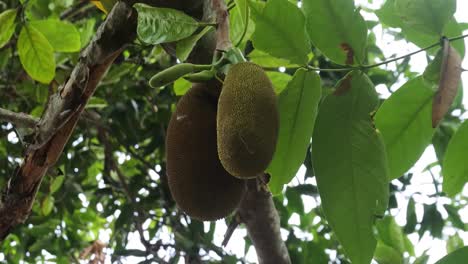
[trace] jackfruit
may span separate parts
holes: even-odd
[[[166,142],[166,164],[169,188],[174,199],[179,208],[192,217],[204,221],[213,221],[227,216],[236,209],[244,192],[245,185],[243,181],[235,178],[226,171],[221,164],[218,157],[216,141],[216,122],[217,106],[221,85],[217,80],[195,84],[178,102],[175,113],[171,117],[167,131]]]
[[[271,82],[261,67],[253,63],[247,62],[242,62],[231,66],[227,73],[220,96],[218,104],[217,127],[217,140],[219,157],[224,168],[231,174],[239,178],[253,178],[264,172],[271,161],[274,153],[278,136],[279,124],[279,116],[276,96]]]

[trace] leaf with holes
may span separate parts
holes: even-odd
[[[53,50],[53,48],[43,34],[41,33],[31,25],[28,25],[23,27],[18,38],[17,47],[20,60],[26,72],[34,79],[43,83],[49,83],[54,78],[55,72],[55,60]]]
[[[370,80],[363,72],[353,71],[344,77],[337,85],[337,90],[325,98],[320,106],[314,130],[312,141],[312,158],[323,209],[326,217],[348,256],[353,263],[370,263],[376,246],[376,240],[374,236],[373,226],[377,216],[383,215],[388,203],[388,170],[384,144],[379,133],[373,126],[371,115],[378,105],[378,97]]]
[[[145,43],[154,45],[162,43],[176,41],[189,37],[198,29],[199,24],[196,20],[182,12],[174,9],[153,7],[140,3],[134,5],[134,6],[138,12],[138,18],[137,33],[139,38]]]
[[[357,9],[355,9],[353,1],[345,0],[304,0],[302,7],[306,17],[307,23],[307,31],[313,44],[329,58],[336,63],[341,64],[353,65],[361,63],[364,61],[367,38],[367,28],[364,20]]]
[[[314,72],[298,69],[293,78],[279,96],[279,102],[280,124],[279,136],[274,157],[267,170],[272,176],[269,186],[272,193],[277,195],[281,192],[283,185],[288,183],[295,175],[300,166],[303,162],[309,145],[312,134],[316,116],[318,104],[320,100],[321,94],[320,77]]]

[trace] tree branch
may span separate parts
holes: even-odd
[[[9,122],[19,127],[31,128],[35,127],[38,121],[39,120],[27,114],[23,113],[17,113],[1,108],[0,109],[0,121],[4,121]]]
[[[39,186],[43,177],[49,168],[54,165],[60,156],[87,102],[94,92],[97,85],[116,57],[124,49],[125,45],[134,40],[136,28],[136,17],[131,7],[123,2],[118,2],[107,18],[99,28],[93,40],[81,54],[78,62],[67,81],[51,98],[39,122],[34,135],[35,140],[26,152],[23,162],[15,171],[2,193],[0,204],[0,240],[4,239],[10,232],[12,228],[26,220],[30,213]]]
[[[258,179],[253,179],[247,181],[247,191],[242,201],[238,210],[241,220],[246,226],[250,237],[256,250],[259,263],[264,264],[274,263],[277,264],[290,264],[291,262],[287,249],[284,242],[281,237],[280,228],[280,222],[278,214],[276,210],[270,193]]]

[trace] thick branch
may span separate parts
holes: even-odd
[[[249,180],[247,183],[248,189],[238,211],[242,222],[246,225],[248,233],[252,241],[257,253],[258,260],[260,264],[268,264],[272,263],[279,264],[290,264],[291,262],[287,249],[284,242],[281,237],[280,228],[280,222],[278,214],[276,210],[270,193],[263,188],[263,184],[258,184],[256,180]]]
[[[0,240],[4,239],[9,233],[13,227],[25,221],[30,213],[35,196],[41,181],[48,168],[54,165],[60,156],[88,100],[94,92],[97,85],[116,57],[124,48],[127,43],[133,41],[136,28],[136,22],[135,15],[131,7],[123,2],[118,2],[105,21],[99,28],[93,40],[81,54],[78,62],[66,83],[51,97],[35,132],[35,140],[26,153],[22,164],[17,169],[6,187],[3,191],[0,203]]]

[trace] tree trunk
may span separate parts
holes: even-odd
[[[279,216],[273,202],[271,194],[267,189],[266,191],[256,179],[247,181],[247,191],[240,205],[238,213],[240,216],[240,220],[246,225],[248,233],[252,241],[257,253],[258,260],[260,264],[287,264],[291,263],[290,257],[284,242],[281,237]]]

